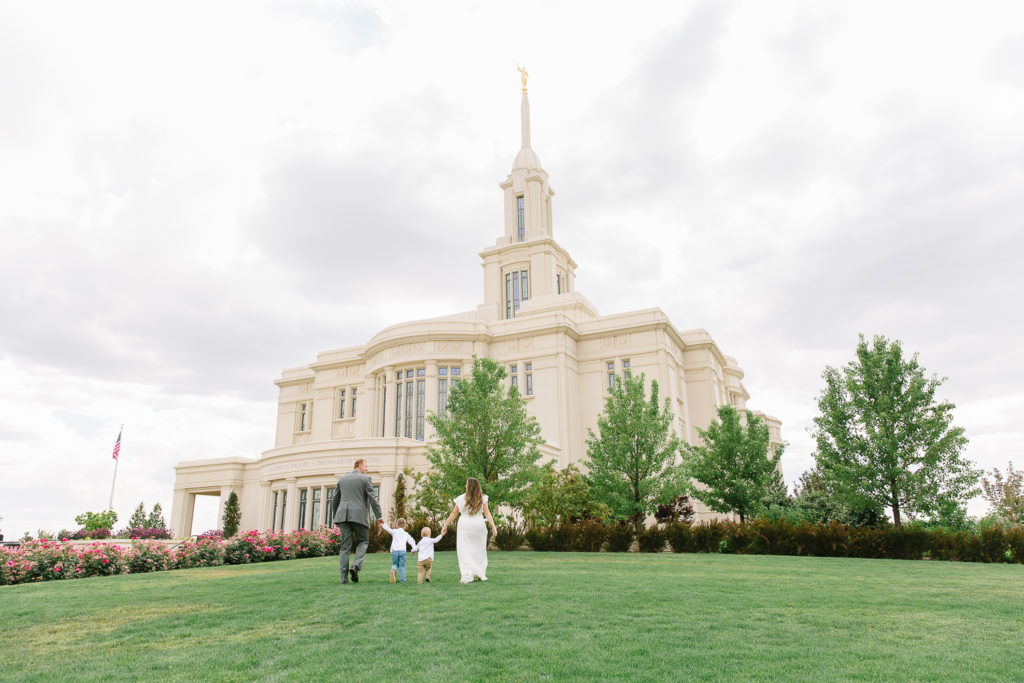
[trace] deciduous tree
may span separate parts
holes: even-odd
[[[994,513],[1012,522],[1019,524],[1024,524],[1024,472],[1013,469],[1013,463],[1009,461],[1005,475],[996,467],[991,472],[991,479],[982,477],[981,484],[983,497],[991,504]]]
[[[686,446],[688,472],[703,487],[694,487],[692,495],[716,512],[732,512],[738,515],[742,524],[762,506],[762,502],[781,482],[777,467],[782,453],[782,447],[771,448],[768,425],[748,410],[744,420],[734,406],[724,405],[718,408],[718,418],[705,430],[697,428],[702,444]]]
[[[645,388],[645,375],[622,377],[611,389],[603,411],[598,418],[598,433],[588,429],[586,468],[590,469],[587,478],[592,494],[597,501],[607,506],[615,519],[631,520],[637,533],[641,529],[644,518],[655,510],[658,504],[668,503],[678,496],[686,486],[682,468],[674,462],[681,443],[671,428],[673,417],[668,398],[660,405],[658,383],[652,380],[649,400]]]
[[[935,516],[952,505],[962,506],[975,492],[980,473],[960,454],[967,442],[962,428],[952,425],[954,405],[947,401],[937,401],[934,394],[945,378],[927,378],[915,355],[906,359],[899,341],[876,336],[870,344],[861,336],[856,351],[856,359],[840,369],[827,367],[823,375],[826,384],[817,401],[820,414],[815,420],[816,462],[826,485],[852,509],[869,507],[890,508],[894,524],[900,525],[905,515]]]
[[[492,359],[474,357],[471,375],[451,385],[445,414],[428,413],[427,420],[437,433],[437,441],[426,448],[426,457],[433,469],[418,479],[417,503],[433,515],[444,514],[451,505],[451,499],[464,492],[466,479],[472,477],[479,479],[490,500],[492,515],[500,505],[520,510],[529,486],[540,477],[543,469],[538,463],[542,455],[538,448],[544,441],[537,419],[527,414],[525,401],[514,386],[506,387],[503,381],[506,376],[504,368]]]

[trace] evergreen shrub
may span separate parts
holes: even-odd
[[[665,549],[667,534],[665,530],[657,526],[652,526],[654,527],[641,529],[637,536],[638,550],[642,552],[661,552]]]
[[[619,524],[612,527],[608,530],[607,543],[607,547],[610,552],[628,552],[632,544],[634,535],[632,526],[625,524]]]

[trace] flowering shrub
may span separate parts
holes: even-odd
[[[150,541],[141,541],[137,540],[132,543],[132,548],[127,557],[127,565],[130,573],[139,573],[170,570],[176,567],[176,556],[163,544]]]
[[[212,530],[208,530],[199,535],[198,534],[199,538],[212,539],[222,540],[225,538],[223,530],[218,529],[214,529]]]
[[[173,533],[170,529],[162,528],[134,527],[128,527],[117,532],[115,538],[144,540],[155,539],[169,539],[173,538]]]
[[[92,544],[86,549],[80,551],[78,555],[79,562],[76,571],[79,577],[65,577],[71,578],[112,575],[128,572],[128,553],[122,550],[120,546],[98,542]]]
[[[190,568],[208,566],[217,566],[225,564],[225,542],[215,539],[202,538],[197,541],[187,541],[178,548],[176,559],[176,568]]]

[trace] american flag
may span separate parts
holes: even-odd
[[[122,431],[119,431],[119,433],[117,440],[113,449],[113,454],[112,456],[114,460],[117,460],[120,452]]]

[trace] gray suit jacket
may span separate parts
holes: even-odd
[[[356,469],[351,472],[340,477],[335,489],[335,498],[337,506],[333,520],[335,524],[343,522],[353,522],[367,526],[371,523],[370,512],[371,508],[374,515],[374,520],[382,518],[381,508],[373,494],[372,479],[367,475],[363,474]]]

